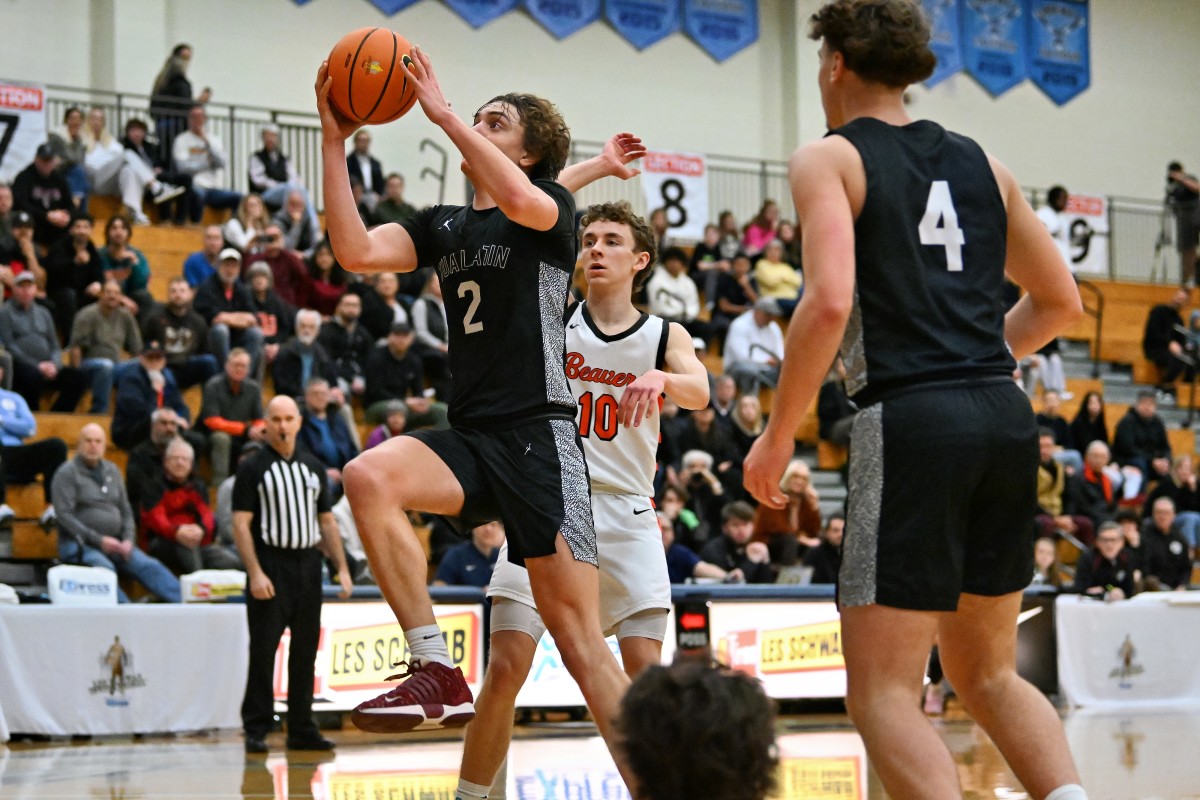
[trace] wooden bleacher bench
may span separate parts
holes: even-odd
[[[14,560],[29,561],[51,561],[58,558],[58,540],[56,531],[52,530],[48,532],[42,529],[36,521],[18,520],[12,523],[11,554],[10,558]]]

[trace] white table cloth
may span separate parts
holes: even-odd
[[[126,605],[113,608],[68,608],[34,605],[0,607],[0,742],[14,733],[60,735],[83,734],[94,735],[163,732],[239,727],[248,661],[248,635],[244,605]]]

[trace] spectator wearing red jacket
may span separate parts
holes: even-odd
[[[228,548],[214,543],[214,515],[208,504],[207,494],[201,482],[189,479],[194,462],[194,449],[183,438],[175,438],[168,444],[163,459],[163,469],[158,481],[143,494],[139,509],[142,528],[148,538],[147,550],[180,575],[203,569],[242,569],[238,555]]]

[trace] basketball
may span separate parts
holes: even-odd
[[[385,28],[369,27],[359,29],[347,34],[335,45],[330,54],[328,71],[331,78],[330,100],[338,110],[353,121],[368,124],[383,124],[401,117],[413,106],[416,96],[405,63],[409,60],[410,44],[406,38]]]

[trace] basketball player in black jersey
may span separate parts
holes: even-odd
[[[811,37],[822,41],[818,80],[830,134],[796,151],[788,172],[802,231],[805,293],[791,320],[775,410],[745,462],[745,486],[763,503],[782,508],[779,478],[794,449],[794,431],[841,344],[848,392],[861,408],[852,432],[847,521],[838,589],[848,681],[847,707],[891,798],[961,798],[955,763],[918,706],[926,658],[936,636],[944,669],[968,712],[991,736],[1032,798],[1075,800],[1085,797],[1056,710],[1014,670],[1017,618],[1033,559],[1029,524],[1036,505],[1037,436],[1031,406],[1011,378],[1015,363],[1057,335],[1082,312],[1078,292],[1056,247],[1025,200],[1013,175],[972,141],[928,121],[912,122],[901,99],[907,85],[926,79],[935,65],[927,22],[913,0],[834,0],[812,16]],[[1005,316],[1001,288],[1006,272],[1028,294]]]
[[[462,168],[476,191],[471,206],[434,206],[408,221],[365,230],[355,208],[345,165],[344,142],[356,127],[330,106],[327,64],[317,72],[316,93],[322,122],[326,213],[331,241],[341,263],[355,272],[404,271],[431,265],[439,273],[449,326],[449,362],[454,387],[448,431],[421,431],[395,438],[347,464],[342,479],[375,576],[405,635],[411,654],[403,683],[385,695],[359,705],[351,719],[365,730],[391,732],[463,725],[474,716],[472,698],[459,670],[452,667],[427,594],[425,555],[404,512],[414,510],[461,518],[466,524],[501,518],[508,532],[509,560],[527,567],[535,600],[605,738],[628,680],[601,637],[596,550],[586,468],[575,425],[575,402],[564,372],[564,310],[575,257],[573,197],[555,179],[568,155],[570,135],[556,108],[542,98],[513,94],[494,98],[477,111],[472,125],[457,117],[444,97],[427,55],[413,47],[409,76],[425,115],[448,135],[463,157]]]

